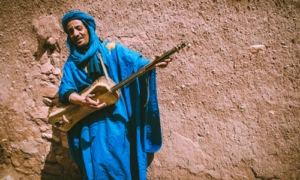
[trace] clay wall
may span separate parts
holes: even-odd
[[[0,173],[0,179],[6,180],[29,179],[82,179],[80,172],[70,156],[66,134],[55,129],[49,124],[47,118],[49,107],[56,102],[58,88],[62,74],[62,68],[69,54],[65,41],[66,37],[60,23],[64,14],[73,10],[80,10],[95,18],[97,25],[97,34],[104,40],[118,42],[140,53],[146,58],[152,58],[184,40],[191,46],[177,55],[167,69],[159,69],[157,73],[157,84],[163,136],[163,145],[161,150],[155,154],[154,159],[148,169],[148,179],[287,179],[300,179],[300,149],[299,145],[300,125],[299,67],[300,51],[300,2],[296,0],[140,0],[133,1],[125,0],[108,1],[74,0],[0,0]]]

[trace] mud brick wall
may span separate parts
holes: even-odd
[[[97,34],[104,40],[118,42],[140,53],[146,58],[152,58],[184,40],[189,44],[188,48],[177,55],[167,69],[159,69],[157,73],[157,85],[163,135],[163,145],[161,150],[155,154],[154,159],[148,169],[148,179],[221,179],[227,180],[236,179],[282,179],[291,180],[300,178],[300,149],[299,145],[300,125],[299,63],[300,57],[300,0],[138,0],[134,1],[124,0],[109,1],[97,0],[49,0],[45,1],[31,0],[0,0],[0,173],[0,180],[35,179],[82,179],[80,172],[70,156],[66,134],[55,129],[49,124],[47,119],[49,107],[57,102],[57,92],[62,74],[62,68],[69,54],[65,41],[66,37],[60,23],[64,14],[73,10],[80,10],[94,17],[97,24]]]

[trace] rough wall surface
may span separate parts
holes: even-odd
[[[279,179],[300,179],[300,149],[299,145],[300,125],[299,95],[300,23],[300,2],[296,0],[181,0],[155,1],[147,0],[133,1],[49,0],[45,1],[31,0],[0,0],[0,170],[0,179],[8,180],[13,179],[81,179],[80,171],[71,159],[65,134],[53,128],[47,121],[48,110],[57,100],[57,88],[60,82],[62,67],[69,54],[60,22],[64,14],[72,10],[79,10],[87,13],[95,18],[97,25],[97,34],[104,40],[116,41],[144,55],[145,58],[151,58],[183,40],[189,42],[191,46],[177,55],[168,68],[159,70],[157,74],[157,84],[163,135],[163,147],[155,156],[148,170],[148,179]]]

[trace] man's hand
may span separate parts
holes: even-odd
[[[79,104],[80,105],[85,106],[96,109],[100,110],[101,109],[105,107],[106,105],[106,103],[101,103],[101,105],[99,99],[97,99],[97,101],[92,100],[91,98],[95,96],[94,94],[89,94],[85,97],[86,98],[82,97],[76,93],[72,93],[74,94],[71,94],[70,98],[70,102],[75,104]]]
[[[163,61],[156,64],[151,67],[151,70],[157,67],[162,68],[166,68],[168,66],[168,62],[169,64],[172,60],[172,58],[168,57],[170,58],[168,58]],[[150,63],[159,58],[161,56],[157,55],[156,54],[155,59],[153,59],[148,63]]]

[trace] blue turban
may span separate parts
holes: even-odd
[[[102,53],[103,55],[103,50],[102,45],[98,37],[95,33],[96,25],[95,20],[90,16],[84,13],[77,11],[73,11],[66,14],[65,15],[62,20],[62,25],[64,30],[68,35],[67,41],[66,42],[70,52],[70,55],[75,63],[78,65],[84,62],[88,62],[88,74],[92,79],[96,79],[97,78],[102,74],[100,68],[98,52]],[[89,32],[89,47],[88,51],[84,54],[80,51],[78,50],[76,45],[72,42],[68,33],[67,24],[72,20],[81,20]]]

